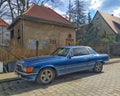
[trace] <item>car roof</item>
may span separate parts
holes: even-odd
[[[61,47],[68,48],[88,48],[88,46],[63,46]]]

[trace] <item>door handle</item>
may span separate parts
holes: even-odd
[[[88,60],[88,58],[84,58],[84,60]]]

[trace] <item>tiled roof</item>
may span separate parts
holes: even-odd
[[[8,26],[9,24],[2,19],[0,19],[0,26]]]
[[[69,24],[67,25],[72,25],[72,23],[57,13],[53,10],[49,8],[43,6],[35,5],[37,4],[32,4],[29,9],[24,12],[23,15],[27,16],[34,17],[45,20],[52,21],[60,23]]]
[[[120,18],[114,16],[110,14],[108,14],[98,11],[104,19],[106,22],[112,29],[115,33],[119,33],[120,31]]]

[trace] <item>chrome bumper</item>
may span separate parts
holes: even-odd
[[[30,73],[22,72],[16,69],[15,70],[15,74],[17,74],[19,78],[29,81],[35,81],[38,73]]]
[[[39,73],[27,73],[16,70],[15,69],[15,73],[20,75],[27,76],[33,75],[37,75]]]

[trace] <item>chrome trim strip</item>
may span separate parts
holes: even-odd
[[[75,65],[71,65],[73,66],[67,65],[66,64],[66,68],[59,68],[58,70],[70,69],[75,68],[84,67],[85,65],[85,67],[89,65],[94,66],[96,64],[90,64],[86,65],[82,64],[77,64]]]
[[[37,73],[27,73],[21,72],[17,70],[15,70],[16,73],[26,76],[33,75],[37,75]]]

